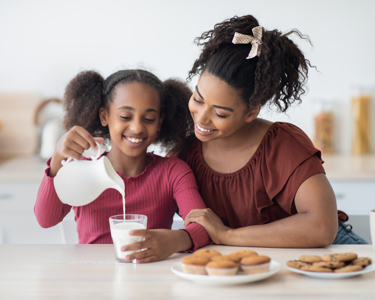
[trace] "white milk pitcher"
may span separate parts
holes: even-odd
[[[109,160],[106,156],[99,157],[101,153],[101,145],[97,143],[99,149],[97,155],[90,158],[93,160],[77,160],[70,157],[66,160],[61,162],[63,166],[57,173],[54,179],[54,184],[56,192],[61,202],[74,206],[82,206],[88,204],[93,201],[106,189],[111,188],[118,190],[124,198],[125,183],[115,171]]]

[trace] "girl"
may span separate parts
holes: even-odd
[[[279,122],[272,123],[258,117],[259,111],[266,103],[273,104],[282,112],[286,111],[295,100],[300,101],[311,65],[297,46],[287,36],[293,32],[304,38],[297,30],[282,35],[278,30],[265,31],[252,15],[235,17],[215,25],[213,30],[205,32],[195,41],[204,48],[189,74],[190,78],[197,74],[201,75],[189,103],[189,108],[194,124],[195,138],[189,138],[190,142],[174,149],[193,169],[203,199],[208,209],[195,209],[185,218],[184,225],[196,222],[204,226],[213,241],[217,244],[271,247],[318,247],[338,243],[367,243],[342,223],[348,218],[344,212],[337,212],[335,195],[325,175],[320,151],[315,148],[305,133],[292,124]]]
[[[82,155],[83,151],[92,148],[97,149],[95,141],[102,143],[105,139],[110,140],[111,150],[105,154],[124,181],[126,188],[126,203],[127,213],[144,214],[148,216],[148,230],[134,230],[132,234],[144,237],[145,241],[122,247],[124,251],[147,249],[125,257],[129,260],[136,259],[138,263],[149,262],[163,259],[178,251],[194,250],[209,243],[209,236],[200,224],[191,224],[183,230],[170,230],[177,207],[183,218],[193,208],[205,208],[204,204],[199,194],[193,173],[186,163],[177,158],[163,158],[147,152],[147,148],[151,143],[158,142],[167,147],[184,138],[188,114],[186,104],[191,94],[187,86],[176,80],[169,80],[162,82],[154,75],[144,70],[123,70],[113,74],[105,80],[97,72],[89,71],[79,73],[68,85],[65,92],[64,100],[66,111],[64,122],[67,131],[58,142],[53,156],[47,163],[47,168],[38,193],[34,211],[39,224],[45,228],[53,226],[61,222],[72,207],[62,203],[59,199],[54,188],[53,179],[61,167],[61,161],[68,158],[85,159]],[[107,189],[96,200],[85,206],[73,207],[80,243],[112,243],[109,225],[109,216],[123,214],[122,197],[116,190]]]

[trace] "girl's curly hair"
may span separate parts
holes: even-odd
[[[153,74],[147,71],[139,69],[130,69],[116,72],[105,79],[96,71],[83,71],[70,81],[66,88],[64,96],[64,106],[66,111],[64,119],[64,127],[67,130],[76,125],[83,127],[94,136],[100,136],[110,141],[109,131],[107,126],[102,126],[99,117],[99,109],[102,107],[108,109],[109,104],[113,101],[116,91],[116,86],[134,82],[138,82],[147,84],[156,89],[161,99],[161,114],[164,118],[160,131],[154,143],[159,144],[163,148],[167,150],[182,142],[186,136],[193,132],[193,123],[188,108],[188,102],[192,94],[191,90],[186,84],[179,80],[175,79],[169,79],[163,82]]]
[[[249,109],[254,108],[259,105],[263,106],[269,101],[277,106],[280,111],[285,112],[294,101],[301,101],[301,95],[305,93],[304,87],[308,77],[308,70],[311,65],[297,46],[288,36],[293,33],[306,40],[311,44],[310,39],[295,29],[285,34],[275,30],[269,31],[263,30],[261,52],[259,56],[252,59],[246,59],[252,44],[233,44],[232,40],[235,32],[253,36],[252,29],[260,24],[252,15],[246,15],[241,17],[235,16],[215,25],[213,30],[207,31],[195,39],[195,43],[203,48],[201,55],[195,62],[188,76],[189,81],[195,75],[207,72],[224,81],[239,92],[243,101],[247,104]]]

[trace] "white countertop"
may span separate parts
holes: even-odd
[[[354,155],[332,154],[330,155],[323,155],[324,165],[328,179],[334,181],[375,181],[375,154],[367,155]],[[10,159],[0,164],[0,180],[11,181],[41,181],[46,167],[46,161],[35,155],[29,156],[18,156]]]
[[[375,271],[354,277],[343,279],[325,279],[313,278],[292,272],[286,268],[286,261],[297,258],[302,254],[319,255],[336,252],[355,252],[360,256],[370,257],[374,262],[375,254],[372,245],[341,245],[312,249],[249,248],[269,257],[281,265],[280,271],[274,275],[261,281],[229,286],[209,286],[186,280],[172,273],[171,266],[178,263],[183,256],[188,254],[175,254],[163,261],[141,265],[119,263],[115,261],[113,245],[0,245],[0,299],[146,299],[223,299],[227,300],[234,299],[311,299],[328,300],[339,299],[375,299]],[[208,246],[207,248],[219,250],[222,254],[228,254],[236,250],[245,249],[240,247],[218,246]]]
[[[337,181],[341,180],[348,181],[375,181],[375,154],[359,155],[355,155],[335,154],[327,155],[327,154],[322,157],[324,161],[323,167],[325,168],[326,174],[329,180],[333,180]]]

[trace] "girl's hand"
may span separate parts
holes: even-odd
[[[209,207],[205,209],[192,209],[186,217],[183,223],[185,227],[189,224],[194,222],[199,224],[203,226],[207,232],[211,239],[215,244],[225,244],[224,239],[227,232],[230,228],[225,226],[221,220]]]
[[[87,150],[91,147],[96,150],[97,148],[96,142],[103,143],[104,139],[100,137],[95,138],[87,131],[83,128],[79,126],[74,126],[60,138],[57,144],[51,161],[49,175],[53,178],[61,167],[61,161],[69,157],[80,159],[84,150]]]
[[[145,240],[140,242],[135,243],[121,247],[121,251],[144,250],[139,252],[134,253],[125,257],[126,260],[131,260],[136,259],[137,263],[145,263],[162,260],[179,251],[183,251],[192,248],[192,242],[188,233],[183,230],[175,230],[159,229],[149,230],[143,229],[145,230],[134,230],[130,231],[130,235],[137,236],[141,236],[145,238]]]

